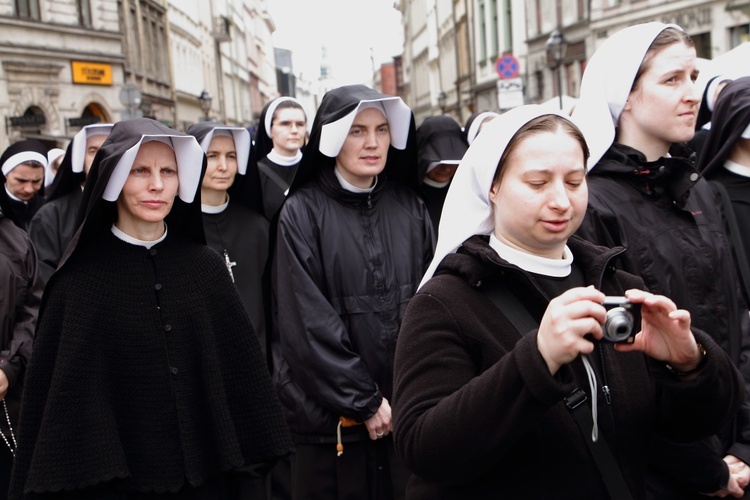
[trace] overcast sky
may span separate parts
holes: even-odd
[[[374,57],[376,67],[402,53],[403,37],[400,14],[393,6],[393,0],[268,0],[268,8],[277,28],[272,38],[276,47],[292,50],[295,75],[302,73],[305,79],[317,80],[320,73],[322,46],[326,46],[328,60],[337,85],[370,82],[372,71],[371,52]]]

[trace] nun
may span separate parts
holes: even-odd
[[[710,333],[734,361],[750,384],[750,318],[742,294],[722,215],[713,190],[696,169],[694,154],[684,143],[693,137],[700,96],[694,83],[697,77],[695,45],[689,36],[678,25],[653,22],[629,26],[612,35],[594,53],[583,76],[579,101],[571,117],[581,129],[592,152],[588,164],[589,200],[587,214],[577,234],[603,246],[625,246],[621,259],[624,270],[642,277],[649,291],[669,297],[681,308],[690,312],[694,326]],[[727,490],[738,496],[750,480],[750,407],[744,406],[736,422],[724,428],[708,442],[687,446],[675,443],[656,446],[651,458],[655,467],[650,486],[653,498],[700,498],[702,493],[721,493]]]
[[[300,102],[291,97],[284,96],[269,101],[262,110],[255,138],[254,155],[260,175],[265,215],[270,220],[277,214],[288,192],[302,158],[302,149],[305,144],[307,119],[305,111]]]
[[[706,145],[698,158],[697,167],[715,189],[721,193],[722,207],[727,216],[728,226],[743,283],[746,301],[750,295],[750,287],[743,273],[747,272],[750,261],[750,187],[750,77],[742,77],[728,84],[722,92],[722,96],[715,105],[711,128],[708,132]]]
[[[416,137],[418,152],[418,163],[421,182],[421,194],[430,214],[434,229],[437,234],[443,204],[451,181],[462,158],[468,147],[459,124],[448,115],[428,116],[416,131]]]
[[[730,419],[742,399],[742,379],[726,355],[705,333],[690,328],[690,313],[678,309],[670,299],[645,292],[641,279],[613,267],[622,249],[608,249],[591,244],[573,235],[587,212],[586,141],[568,117],[536,105],[518,107],[495,119],[470,146],[453,180],[446,202],[435,257],[407,308],[397,345],[394,372],[394,428],[396,448],[412,472],[407,492],[408,499],[512,499],[607,498],[617,500],[645,498],[645,478],[650,436],[661,432],[685,441],[710,434]],[[641,308],[616,332],[606,326],[605,294],[629,299],[618,303]]]
[[[228,126],[210,122],[200,122],[190,127],[187,132],[196,138],[207,158],[207,166],[200,190],[203,225],[208,245],[220,254],[247,310],[264,353],[266,349],[265,293],[263,287],[263,278],[269,254],[269,224],[264,215],[257,171],[248,171],[248,161],[251,150],[250,134],[245,128]]]
[[[693,138],[688,141],[688,146],[699,156],[706,143],[708,133],[711,127],[712,117],[716,102],[719,96],[728,83],[732,81],[732,78],[722,75],[715,75],[708,79],[704,88],[697,116],[695,127],[696,132]],[[700,87],[699,83],[703,72],[702,72],[695,84]]]
[[[0,372],[0,499],[6,499],[14,457],[17,447],[17,436],[19,420],[19,411],[23,392],[26,370],[32,351],[36,322],[43,289],[43,285],[33,245],[27,233],[18,227],[13,218],[14,214],[10,207],[10,199],[5,191],[0,189],[0,298]],[[5,178],[0,173],[0,182],[5,184]]]
[[[118,122],[98,153],[88,175],[82,201],[82,221],[59,266],[47,284],[37,326],[35,348],[28,369],[10,498],[80,499],[253,498],[238,490],[245,468],[253,464],[272,462],[291,451],[291,441],[252,325],[221,256],[205,245],[198,193],[206,158],[194,137],[181,134],[154,120],[142,118]]]
[[[300,167],[279,215],[273,281],[278,307],[278,336],[272,345],[275,380],[296,445],[292,476],[293,498],[402,499],[406,479],[404,466],[395,455],[391,433],[392,367],[396,341],[404,310],[433,254],[433,230],[426,207],[419,197],[413,111],[398,97],[382,94],[360,84],[331,89],[322,99]]]
[[[47,149],[41,142],[34,139],[27,139],[15,143],[8,147],[0,157],[0,166],[5,179],[5,194],[8,199],[6,210],[13,212],[13,219],[18,226],[26,231],[32,218],[45,201],[44,178],[47,161]]]
[[[45,187],[49,187],[53,182],[65,154],[67,150],[60,148],[52,148],[47,153],[47,167],[45,170],[45,182],[44,180]]]
[[[55,176],[55,181],[49,188],[46,202],[32,218],[29,228],[29,234],[37,250],[43,281],[47,281],[56,268],[75,232],[77,215],[81,201],[84,182],[96,154],[111,131],[112,124],[96,124],[83,127],[72,139],[64,155],[60,168]]]

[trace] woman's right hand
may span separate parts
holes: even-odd
[[[572,288],[550,301],[539,326],[537,338],[537,347],[553,375],[559,370],[561,366],[572,361],[581,353],[587,354],[593,351],[594,344],[583,336],[590,334],[600,340],[602,336],[601,324],[606,320],[606,310],[602,305],[605,295],[593,286]]]

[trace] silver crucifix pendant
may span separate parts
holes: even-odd
[[[229,257],[227,250],[226,249],[224,250],[225,264],[226,266],[231,278],[233,282],[235,282],[232,270],[232,267],[236,266],[236,262],[232,262]]]

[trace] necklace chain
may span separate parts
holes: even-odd
[[[10,437],[14,445],[11,445],[8,439],[0,428],[0,434],[8,447],[14,458],[17,447],[17,443],[11,423],[7,406],[5,399],[3,401],[4,410],[10,433]]]

